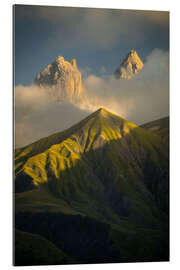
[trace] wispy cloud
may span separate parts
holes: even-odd
[[[33,85],[30,86],[19,86],[15,87],[15,143],[16,147],[20,147],[25,145],[56,132],[59,132],[71,126],[82,119],[89,114],[89,111],[81,109],[71,103],[61,104],[57,102],[55,93],[52,93],[51,89],[43,89]]]
[[[161,50],[155,49],[147,58],[143,68],[139,73],[130,80],[118,80],[112,75],[103,77],[91,74],[91,70],[87,66],[85,70],[89,72],[85,77],[84,82],[87,98],[80,102],[75,104],[69,103],[63,104],[57,102],[55,89],[43,89],[36,86],[17,86],[15,89],[15,124],[16,146],[19,147],[32,142],[40,138],[63,130],[78,122],[86,116],[100,107],[104,107],[109,110],[120,115],[128,120],[139,124],[166,116],[169,112],[169,53]],[[103,66],[101,70],[104,74],[105,70]]]
[[[169,12],[153,11],[121,10],[115,9],[105,9],[60,7],[20,6],[17,9],[17,18],[24,20],[24,19],[46,23],[53,28],[51,37],[48,38],[47,46],[50,47],[57,46],[57,42],[68,48],[83,46],[90,46],[94,48],[107,49],[118,44],[130,43],[135,44],[142,44],[154,31],[154,35],[157,28],[159,35],[163,34],[161,30],[166,29],[168,35],[169,17]]]
[[[113,75],[103,78],[91,75],[86,78],[84,83],[89,96],[89,100],[91,104],[94,104],[94,109],[103,106],[112,111],[138,124],[162,117],[169,114],[169,53],[158,49],[155,49],[147,58],[143,69],[135,76],[130,80],[116,80]]]

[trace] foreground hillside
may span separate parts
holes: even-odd
[[[15,234],[15,259],[16,257],[15,264],[16,266],[27,265],[27,266],[34,265],[55,264],[56,264],[76,263],[72,259],[65,254],[53,244],[49,241],[47,240],[43,237],[38,235],[25,232],[22,232],[16,229]]]
[[[108,262],[151,261],[168,260],[169,253],[168,218],[169,192],[168,151],[162,144],[161,137],[143,129],[103,109],[99,110],[69,129],[40,140],[26,147],[16,150],[15,157],[15,189],[16,193],[15,216],[15,225],[16,229],[43,237],[52,243],[75,261],[85,263]]]

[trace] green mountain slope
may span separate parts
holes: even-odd
[[[159,135],[162,139],[168,143],[169,143],[169,117],[164,117],[166,118],[162,118],[145,124],[141,125],[141,127],[153,133],[154,134]]]
[[[16,214],[15,223],[17,229],[39,234],[45,237],[71,257],[82,262],[90,262],[149,261],[168,260],[168,207],[169,203],[168,158],[167,150],[162,146],[161,138],[103,109],[100,109],[69,129],[38,141],[26,147],[16,150],[15,157]],[[145,240],[139,246],[138,244],[141,237]],[[121,240],[127,241],[127,247]],[[147,245],[147,249],[143,249],[143,245]],[[135,251],[139,252],[135,259]],[[61,233],[57,229],[61,227]],[[103,242],[103,253],[101,248]]]
[[[20,230],[15,230],[15,262],[14,262],[16,266],[35,265],[61,264],[74,263],[74,261],[60,250],[53,244],[52,243],[41,236],[34,234],[18,231]]]

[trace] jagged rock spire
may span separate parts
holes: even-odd
[[[118,69],[115,72],[116,79],[117,78],[126,79],[130,79],[142,69],[144,65],[142,61],[139,56],[135,50],[131,50],[125,58]]]
[[[82,81],[82,77],[81,73],[78,69],[77,66],[76,59],[73,59],[69,62],[65,60],[63,56],[58,56],[55,61],[50,64],[47,65],[42,71],[37,74],[34,83],[39,86],[45,88],[51,89],[55,89],[56,91],[52,92],[57,95],[57,100],[60,101],[72,101],[81,99],[84,95],[84,89]]]

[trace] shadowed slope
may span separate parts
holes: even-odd
[[[76,155],[76,156],[93,148],[99,147],[101,143],[120,138],[130,130],[137,126],[115,115],[110,113],[104,109],[100,109],[72,127],[68,129],[63,132],[57,133],[48,137],[42,139],[32,144],[22,148],[15,151],[15,162],[16,176],[22,169],[22,168],[28,159],[38,154],[45,153],[44,158],[48,159],[47,158],[48,151],[55,150],[55,148],[63,148],[67,153],[71,148]]]
[[[72,257],[87,262],[96,262],[94,255],[94,249],[100,262],[107,261],[134,261],[133,250],[139,250],[138,243],[129,250],[122,244],[120,239],[126,239],[131,247],[134,237],[134,230],[139,238],[144,237],[149,250],[138,255],[138,261],[168,260],[168,154],[161,144],[161,138],[103,109],[100,109],[68,130],[43,139],[31,145],[17,151],[16,160],[16,180],[21,188],[20,193],[16,195],[16,224],[17,228],[40,234],[44,223],[43,236],[52,241],[49,237],[53,235],[53,242],[57,240],[56,245]],[[98,238],[96,244],[93,230],[87,244],[87,249],[84,248],[83,232],[90,231],[90,224],[94,223],[94,230],[101,227],[96,221],[106,224],[111,227],[102,226],[104,233],[102,237]],[[65,225],[59,225],[67,220],[74,220],[68,229],[57,235],[56,227]],[[106,259],[96,248],[104,238],[106,245]],[[66,240],[71,231],[80,236],[78,241]],[[49,236],[48,227],[51,221],[55,224]],[[82,245],[82,251],[77,255],[76,250]],[[74,228],[74,222],[81,225]],[[71,250],[71,244],[77,248]],[[26,186],[25,178],[29,179]],[[87,222],[82,218],[87,216]],[[115,250],[111,249],[115,244]],[[29,181],[32,186],[29,188]],[[151,247],[151,240],[154,244]]]
[[[133,124],[103,109],[100,109],[70,129],[62,133],[56,134],[44,139],[45,145],[50,144],[54,135],[56,144],[52,145],[44,151],[33,155],[39,143],[39,142],[33,144],[31,154],[26,154],[26,147],[20,155],[16,157],[16,182],[17,192],[25,191],[39,187],[47,189],[56,196],[66,201],[69,200],[72,204],[73,198],[85,202],[92,197],[104,200],[104,191],[109,184],[112,190],[116,183],[128,185],[131,190],[134,184],[140,191],[150,197],[149,190],[155,196],[159,207],[167,211],[168,207],[168,198],[165,199],[165,194],[161,200],[162,195],[158,196],[160,187],[163,187],[167,194],[168,187],[168,180],[159,180],[168,177],[168,155],[161,145],[161,141],[158,136],[154,136]],[[151,178],[155,176],[160,178],[157,182]],[[91,189],[91,196],[88,195]],[[137,193],[133,192],[132,197]],[[59,137],[59,143],[56,142]],[[104,180],[109,177],[109,180]]]
[[[53,244],[42,236],[25,232],[19,231],[20,230],[15,230],[15,251],[14,264],[17,266],[43,265],[60,264],[75,263],[72,259],[59,249]]]
[[[154,134],[159,135],[162,139],[168,143],[169,143],[169,117],[164,117],[166,118],[162,118],[148,123],[146,123],[140,126],[141,127],[148,131],[152,132]]]

